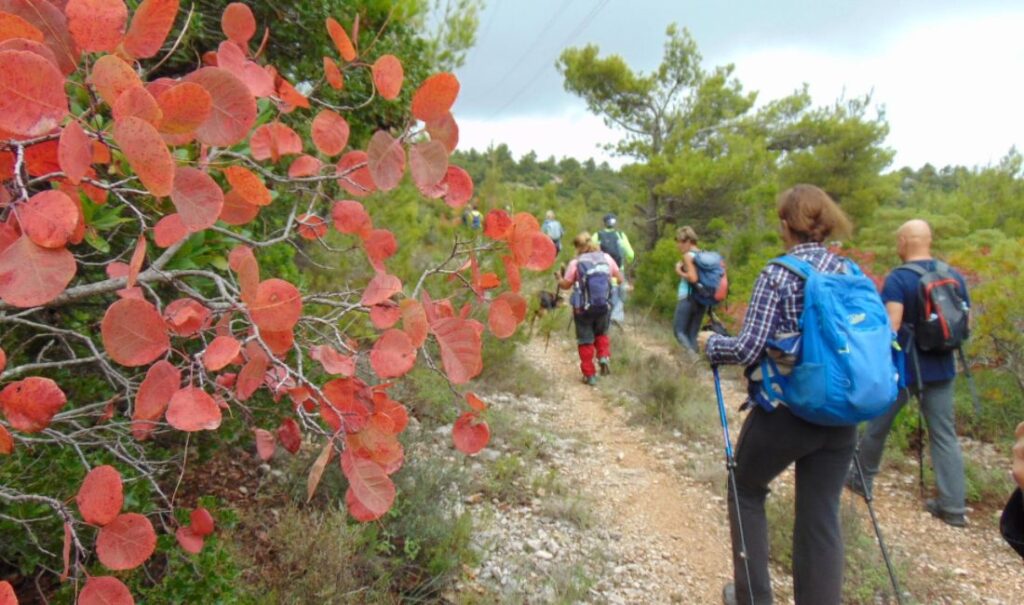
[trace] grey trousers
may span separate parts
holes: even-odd
[[[856,437],[856,426],[829,427],[812,424],[796,417],[782,405],[770,413],[757,406],[747,415],[738,440],[736,455],[736,488],[750,571],[749,589],[741,551],[733,489],[729,488],[729,511],[733,548],[734,578],[738,603],[750,605],[751,588],[755,605],[765,605],[773,603],[769,570],[769,541],[765,504],[770,482],[795,461],[796,481],[795,520],[793,538],[793,573],[795,600],[798,605],[838,605],[841,599],[844,563],[844,551],[839,512],[842,489],[852,458]]]
[[[935,472],[938,495],[937,504],[941,510],[952,513],[965,513],[965,484],[963,458],[955,429],[953,390],[953,379],[945,381],[925,383],[920,399],[921,409],[928,429],[930,453]],[[865,475],[865,488],[871,489],[874,477],[878,474],[885,443],[894,419],[910,398],[908,391],[904,390],[889,412],[869,423],[860,443],[860,459]],[[858,483],[855,471],[851,468],[851,479]]]

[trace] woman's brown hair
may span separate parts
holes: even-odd
[[[676,242],[688,242],[694,244],[696,244],[698,240],[695,230],[690,226],[684,226],[677,229],[676,234]]]
[[[793,238],[801,242],[823,242],[831,237],[842,237],[852,233],[852,224],[845,214],[826,192],[813,185],[799,184],[781,193],[777,201],[777,210],[779,218],[785,222]]]
[[[573,240],[573,244],[578,253],[594,252],[600,249],[598,245],[592,241],[592,235],[588,232],[585,231],[578,234]]]

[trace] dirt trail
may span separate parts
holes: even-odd
[[[707,473],[693,472],[692,458],[721,460],[720,444],[667,440],[642,426],[630,424],[624,409],[610,404],[608,387],[591,388],[580,382],[574,344],[564,337],[555,336],[547,346],[539,337],[526,345],[525,358],[535,361],[554,386],[546,406],[572,406],[573,413],[546,413],[554,433],[580,436],[587,444],[560,466],[560,472],[569,485],[593,501],[600,521],[620,543],[620,551],[637,554],[630,566],[632,577],[648,578],[657,591],[626,598],[626,602],[719,603],[722,584],[732,578],[725,501],[706,483]],[[911,586],[928,587],[928,595],[915,594],[910,602],[945,603],[1024,603],[1024,573],[1019,558],[1000,541],[997,517],[992,513],[972,515],[966,531],[948,527],[922,512],[913,477],[888,469],[878,479],[876,507],[890,548],[910,565]],[[631,330],[630,337],[647,353],[678,357],[677,351]],[[736,382],[724,381],[727,409],[735,410],[742,397]],[[775,571],[777,602],[791,602],[789,579]],[[792,474],[781,476],[776,491],[792,490]],[[739,431],[739,417],[730,420],[734,441]],[[862,501],[858,503],[866,525],[868,517]],[[711,375],[697,370],[708,385]]]

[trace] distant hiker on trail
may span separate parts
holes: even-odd
[[[624,321],[624,303],[626,296],[626,292],[629,287],[625,277],[625,267],[627,263],[632,263],[635,257],[635,253],[625,233],[616,229],[617,217],[614,213],[609,212],[603,218],[605,227],[593,235],[592,240],[597,245],[614,260],[621,269],[622,277],[617,279],[613,289],[611,320],[621,326]]]
[[[467,207],[462,216],[463,225],[473,230],[480,230],[482,226],[482,215],[476,208],[475,204],[470,203]]]
[[[571,300],[583,381],[593,387],[597,382],[597,372],[594,361],[596,355],[601,374],[607,376],[610,372],[611,348],[608,334],[611,310],[612,280],[621,278],[619,266],[611,256],[601,251],[588,232],[582,232],[575,237],[573,242],[577,255],[568,265],[562,275],[555,274],[559,279],[559,288],[572,289]]]
[[[552,210],[548,210],[545,215],[545,219],[541,227],[542,232],[550,238],[555,245],[556,249],[556,253],[560,253],[561,249],[561,240],[564,234],[564,230],[560,222],[555,218],[555,214]]]
[[[796,416],[785,403],[770,410],[756,401],[757,381],[750,381],[749,397],[742,409],[750,408],[737,441],[735,476],[736,489],[729,488],[729,514],[733,548],[734,584],[726,584],[722,596],[726,604],[772,604],[768,554],[769,542],[765,503],[770,483],[790,465],[796,463],[796,516],[793,532],[792,563],[796,605],[839,605],[843,584],[844,551],[839,512],[840,497],[856,440],[856,426],[827,426],[808,422]],[[747,366],[748,378],[758,366],[770,338],[777,338],[779,334],[798,333],[804,300],[804,278],[782,266],[772,263],[762,270],[755,283],[742,331],[734,338],[701,331],[697,340],[712,365],[733,364]],[[797,185],[779,195],[777,205],[781,234],[790,256],[808,264],[817,272],[832,274],[843,271],[845,259],[829,252],[821,242],[850,232],[850,221],[824,191],[811,185]],[[745,535],[746,561],[740,556],[743,551],[739,522]],[[879,322],[884,326],[884,312],[878,303]]]
[[[944,350],[928,340],[929,327],[918,321],[926,312],[945,322],[942,309],[922,300],[922,280],[938,274],[934,284],[946,283],[953,291],[945,294],[950,298],[959,297],[959,308],[945,314],[963,313],[961,330],[966,331],[966,310],[969,304],[967,287],[961,275],[931,255],[932,233],[930,226],[924,220],[910,220],[897,230],[897,251],[904,264],[892,271],[885,280],[882,293],[893,329],[898,331],[900,345],[907,354],[906,372],[908,389],[901,392],[897,402],[888,413],[870,422],[861,440],[859,458],[864,468],[866,485],[861,486],[851,473],[849,484],[853,491],[861,493],[872,488],[873,478],[878,473],[886,439],[896,415],[908,400],[911,390],[917,397],[928,428],[931,455],[939,498],[926,500],[926,511],[951,526],[965,527],[965,481],[963,460],[955,429],[953,390],[956,367],[953,350]],[[953,332],[958,330],[957,325],[946,325],[941,329]]]
[[[676,231],[676,242],[682,258],[675,265],[676,274],[681,278],[677,290],[677,303],[674,314],[673,323],[674,335],[680,344],[695,352],[697,351],[697,335],[700,329],[707,307],[696,300],[692,293],[698,280],[697,268],[694,261],[694,256],[700,250],[697,246],[697,235],[691,226],[683,226]]]
[[[1024,558],[1024,495],[1022,491],[1024,487],[1024,421],[1016,427],[1015,433],[1017,440],[1012,450],[1013,454],[1012,473],[1018,487],[1013,493],[1006,505],[1002,514],[1000,524],[1001,533],[1009,545]]]

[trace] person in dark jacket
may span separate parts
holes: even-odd
[[[844,551],[839,512],[840,498],[856,439],[856,426],[819,426],[796,417],[783,403],[770,410],[749,400],[743,406],[750,409],[738,438],[735,464],[736,491],[729,485],[729,513],[733,549],[734,583],[724,586],[723,601],[727,604],[771,604],[772,596],[768,557],[769,543],[765,503],[770,483],[793,463],[796,467],[796,514],[793,532],[792,569],[796,605],[839,605],[842,594]],[[704,331],[698,334],[698,345],[713,365],[734,364],[748,367],[748,373],[759,364],[768,340],[781,333],[797,333],[804,303],[802,278],[778,265],[770,264],[758,275],[742,329],[735,338]],[[779,195],[777,207],[781,233],[787,252],[811,264],[818,272],[837,273],[845,266],[842,258],[828,251],[822,242],[849,234],[851,227],[848,218],[822,189],[811,185],[797,185]],[[745,570],[737,515],[737,507],[745,536],[749,581]],[[752,381],[750,389],[760,388]]]

